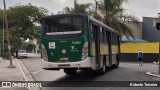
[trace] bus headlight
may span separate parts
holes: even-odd
[[[48,58],[46,49],[42,43],[41,47],[42,45],[42,59],[46,61],[48,61]]]
[[[84,46],[83,44],[82,54],[82,58],[80,59],[85,60],[88,56],[88,42],[85,42]]]

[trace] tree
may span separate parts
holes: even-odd
[[[24,39],[25,41],[28,38],[37,38],[37,33],[39,29],[40,28],[36,28],[38,23],[39,23],[40,20],[43,16],[47,15],[48,10],[47,12],[47,10],[43,8],[39,8],[35,6],[33,6],[31,4],[27,5],[17,6],[11,7],[7,10],[8,14],[9,28],[13,28],[15,29],[17,34],[16,33],[17,37],[20,37]]]
[[[132,33],[132,32],[129,27],[127,27],[124,23],[126,20],[131,21],[133,21],[137,23],[137,25],[139,21],[135,16],[131,15],[128,15],[124,13],[125,9],[122,6],[122,4],[128,2],[127,0],[104,0],[104,1],[98,4],[98,8],[100,12],[103,19],[102,19],[104,23],[113,28],[119,32],[123,35],[131,36],[134,37]]]
[[[77,4],[76,3],[75,8],[71,8],[67,7],[64,8],[64,13],[78,13],[91,14],[93,12],[90,10],[90,6],[93,4],[89,3],[87,4]]]
[[[3,31],[2,33],[3,30],[3,12],[0,8],[0,45],[2,42]]]
[[[32,6],[31,4],[27,4],[29,5],[15,6],[8,8],[7,12],[9,27],[11,43],[12,53],[13,55],[13,53],[16,49],[20,49],[20,45],[22,44],[22,41],[26,40],[28,38],[32,39],[34,38],[38,38],[39,40],[40,35],[39,37],[40,28],[38,24],[40,20],[42,17],[47,15],[48,11],[48,10],[41,7]],[[0,9],[0,42],[1,44],[2,37],[3,21],[3,10]],[[8,49],[5,49],[5,53],[7,52],[6,50]],[[5,41],[6,43],[6,38]]]
[[[3,12],[0,8],[0,29],[4,28],[3,27]]]
[[[28,42],[23,42],[20,47],[20,49],[23,49],[27,51],[28,52],[32,52],[33,49],[35,49],[35,45],[34,44],[26,43]]]
[[[96,19],[101,21],[105,24],[111,27],[119,32],[120,32],[121,35],[125,35],[134,37],[133,34],[133,33],[130,28],[125,25],[124,22],[127,21],[135,21],[138,25],[138,21],[139,21],[136,17],[132,15],[128,15],[124,13],[125,9],[122,7],[122,3],[127,2],[127,0],[105,0],[98,3],[97,1],[97,11],[94,10],[96,9],[91,8],[92,4],[76,4],[75,9],[74,8],[70,8],[68,7],[64,8],[64,12],[67,13],[81,13],[88,14],[92,16]]]

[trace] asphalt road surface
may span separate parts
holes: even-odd
[[[111,69],[109,68],[105,74],[106,75],[98,75],[93,71],[78,71],[76,75],[66,75],[63,71],[63,70],[58,71],[48,70],[44,70],[40,67],[43,63],[40,59],[39,55],[33,54],[32,54],[26,59],[21,59],[21,60],[27,68],[33,77],[36,81],[52,81],[48,83],[50,84],[48,85],[53,86],[58,83],[54,82],[57,81],[62,81],[62,85],[63,87],[47,87],[40,88],[43,90],[82,90],[160,90],[160,88],[156,87],[97,87],[98,83],[99,84],[109,83],[105,81],[121,81],[123,82],[118,83],[114,83],[117,84],[125,83],[124,81],[160,81],[160,78],[153,77],[146,75],[146,72],[149,71],[157,71],[158,69],[158,65],[156,65],[149,63],[144,63],[143,66],[140,66],[136,63],[120,63],[120,65],[119,67],[115,69]],[[74,86],[76,81],[77,82],[79,81],[82,86],[77,87],[64,87],[66,82],[65,81],[72,82],[71,84]],[[81,87],[85,84],[87,86],[88,83],[89,87]],[[93,84],[94,86],[91,85]],[[94,85],[93,83],[94,81]]]

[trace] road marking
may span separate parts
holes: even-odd
[[[26,76],[20,64],[19,65],[20,62],[16,59],[15,59],[18,64],[19,67],[25,80],[26,81],[28,81]],[[29,87],[26,88],[29,90],[31,90],[31,88]]]
[[[21,66],[20,65],[18,60],[16,58],[15,60],[17,61],[18,65],[19,66],[23,76],[26,82],[27,81],[28,81],[26,76]]]
[[[36,74],[44,70],[42,69],[37,71],[36,71],[31,74]]]

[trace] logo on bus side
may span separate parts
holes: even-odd
[[[69,51],[74,52],[78,52],[79,51],[78,48],[74,47],[76,46],[71,46],[71,50]]]
[[[64,50],[63,48],[62,53],[65,54],[66,52],[65,48]]]
[[[56,42],[49,42],[49,49],[55,49],[56,48],[55,43]]]
[[[75,47],[76,46],[71,46],[72,51]]]
[[[72,41],[72,44],[81,44],[81,41]]]

